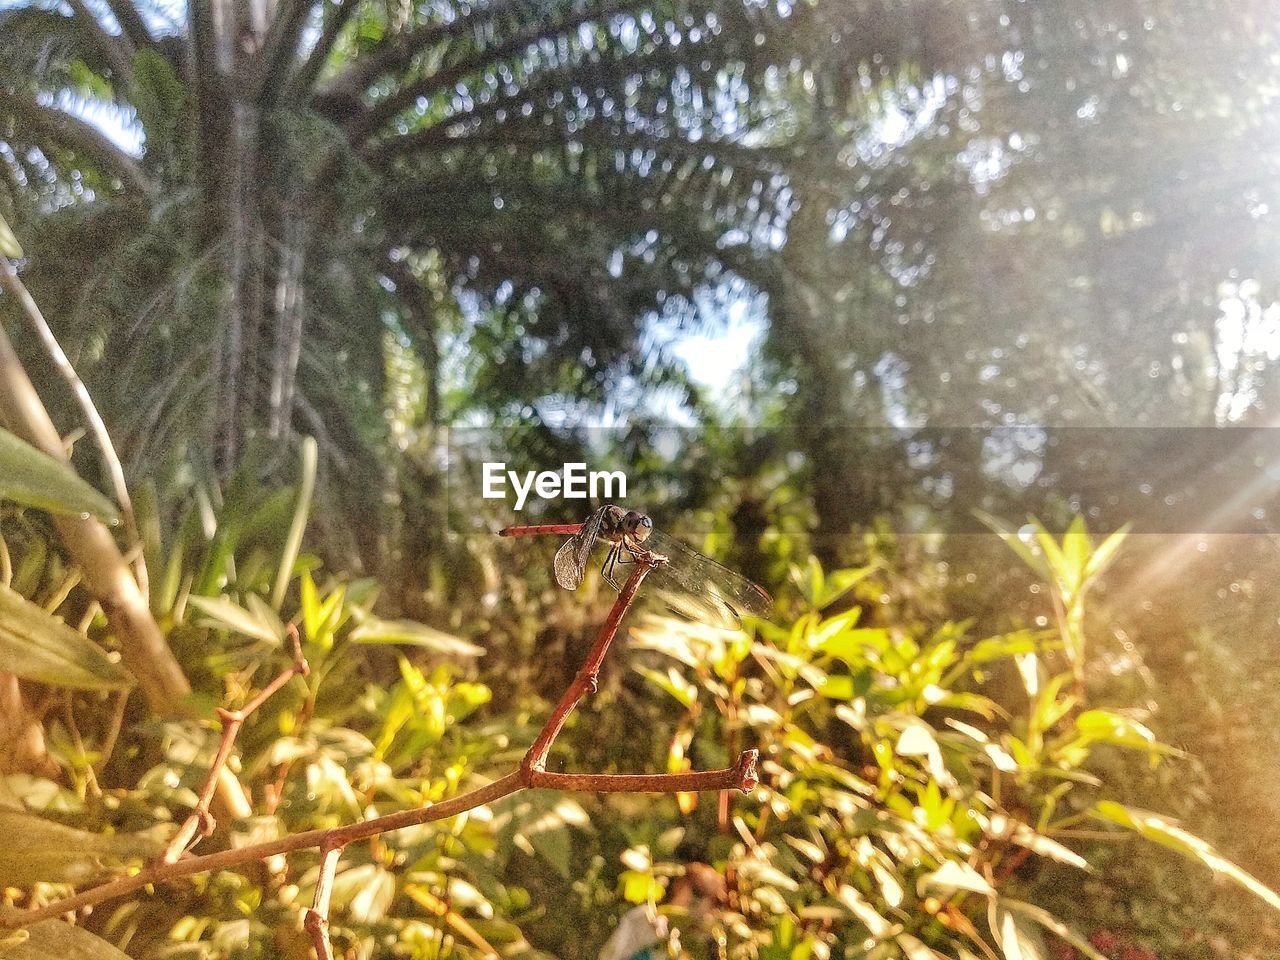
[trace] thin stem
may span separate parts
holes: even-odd
[[[216,712],[222,724],[222,733],[218,749],[202,788],[198,801],[192,812],[168,844],[160,859],[165,863],[174,863],[192,845],[198,831],[204,837],[212,835],[216,826],[210,807],[220,776],[244,721],[271,696],[295,676],[308,674],[310,669],[302,651],[298,632],[295,625],[289,624],[287,628],[293,647],[293,663],[277,676],[240,710],[232,711],[219,707]]]
[[[101,771],[109,761],[122,730],[124,717],[130,691],[127,687],[118,694],[115,707],[112,713],[108,728],[99,749],[99,758],[94,766],[97,771]]]
[[[581,667],[522,761],[521,770],[528,777],[534,772],[544,770],[548,752],[568,718],[585,695],[596,690],[599,670],[624,616],[634,599],[641,583],[650,571],[665,561],[652,554],[637,555],[635,569],[622,588]]]
[[[328,917],[331,891],[336,869],[342,850],[341,846],[324,845],[321,849],[321,863],[312,907],[307,910],[304,919],[304,925],[311,937],[318,960],[334,960],[328,933]]]
[[[17,303],[76,400],[101,452],[130,542],[140,544],[135,515],[125,479],[123,468],[104,421],[88,391],[34,300],[7,259],[0,266],[0,278],[6,290]],[[141,593],[145,598],[149,594],[148,576],[142,551],[138,549],[133,565]]]
[[[733,766],[726,769],[668,774],[564,774],[535,770],[530,775],[530,787],[536,789],[554,789],[568,792],[625,793],[677,793],[716,791],[734,789],[744,792],[752,790],[759,782],[757,769],[758,753],[755,749],[742,752]]]

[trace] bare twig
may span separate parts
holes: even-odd
[[[646,574],[666,559],[656,554],[637,555],[637,567],[622,589],[583,664],[517,770],[469,792],[444,801],[335,828],[311,830],[249,846],[175,860],[163,858],[140,871],[37,908],[0,916],[0,928],[23,926],[133,893],[151,885],[265,859],[303,849],[319,848],[336,869],[336,852],[348,845],[403,828],[448,819],[526,789],[552,789],[572,792],[679,793],[736,789],[748,791],[756,785],[758,753],[754,750],[743,750],[732,767],[719,770],[668,774],[581,774],[547,773],[543,768],[550,749],[571,712],[586,693],[594,689],[600,666]],[[321,900],[318,886],[317,899],[305,921],[323,933],[327,922],[327,901]],[[242,718],[289,678],[283,674],[240,712]],[[199,815],[192,815],[199,827]],[[321,960],[332,955],[320,953]]]
[[[532,773],[544,770],[547,756],[553,743],[570,715],[584,696],[596,690],[599,670],[624,616],[634,599],[641,583],[650,571],[664,561],[653,554],[637,555],[636,567],[624,585],[584,662],[522,761],[521,770],[531,787],[533,782],[528,779]]]
[[[298,631],[295,625],[290,624],[286,627],[293,646],[293,662],[238,711],[217,708],[216,713],[222,725],[221,739],[195,808],[171,840],[162,855],[162,862],[173,863],[198,841],[197,832],[204,837],[212,835],[216,826],[210,807],[219,778],[244,721],[271,696],[295,676],[307,676],[310,668],[302,652]]]
[[[304,919],[304,925],[311,937],[318,960],[334,960],[328,934],[328,916],[331,891],[337,864],[342,851],[342,846],[323,845],[321,849],[321,862],[312,907],[307,910]]]

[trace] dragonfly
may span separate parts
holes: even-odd
[[[556,581],[563,589],[574,590],[582,583],[595,546],[603,541],[609,546],[602,570],[605,579],[617,590],[618,586],[614,576],[619,566],[635,562],[637,557],[652,556],[668,561],[655,567],[652,575],[656,580],[702,601],[710,600],[728,609],[739,618],[745,615],[768,619],[773,609],[773,600],[762,587],[658,530],[647,515],[610,504],[601,507],[580,523],[513,526],[500,531],[501,536],[568,535],[567,539],[556,553],[553,564]]]

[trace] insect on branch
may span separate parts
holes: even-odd
[[[320,848],[321,862],[315,897],[303,920],[320,960],[333,958],[328,936],[329,898],[341,850],[349,844],[411,826],[448,819],[526,789],[551,789],[569,792],[606,793],[678,793],[737,789],[747,793],[758,783],[756,750],[742,750],[733,766],[724,769],[667,774],[583,774],[546,772],[545,763],[555,740],[579,702],[595,688],[599,670],[623,620],[647,574],[667,559],[652,552],[636,555],[636,566],[619,594],[582,665],[525,756],[519,768],[490,783],[444,801],[333,828],[311,830],[202,856],[183,856],[197,832],[210,833],[214,825],[208,810],[214,783],[246,718],[294,676],[308,671],[295,628],[289,628],[294,647],[294,662],[238,711],[218,710],[223,726],[222,739],[196,809],[179,830],[161,858],[133,874],[115,879],[40,907],[0,915],[0,928],[21,927],[134,893],[148,886],[210,871],[221,870],[304,849]]]

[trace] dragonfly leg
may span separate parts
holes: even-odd
[[[619,561],[620,545],[614,544],[610,549],[602,569],[602,574],[607,581],[615,590],[619,589],[617,584],[613,576],[613,570]]]

